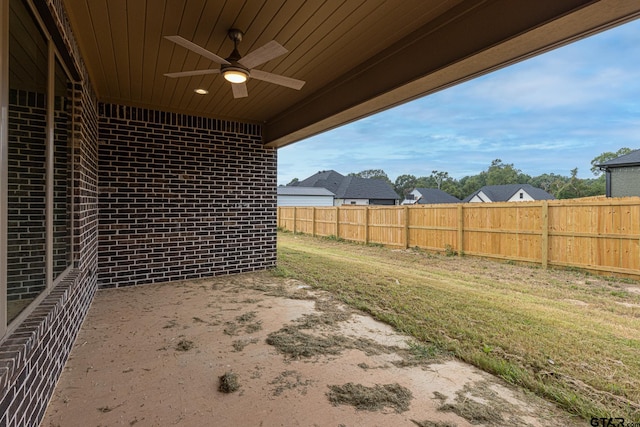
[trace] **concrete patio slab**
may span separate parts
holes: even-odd
[[[481,425],[512,426],[583,425],[549,403],[513,387],[495,377],[443,354],[429,354],[428,348],[396,332],[392,328],[338,303],[331,294],[311,289],[303,283],[266,272],[99,291],[85,321],[41,426],[420,426],[436,427]],[[238,390],[228,393],[220,391],[220,376],[237,379]]]

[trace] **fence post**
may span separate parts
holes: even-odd
[[[404,209],[405,223],[405,230],[404,228],[405,234],[405,249],[409,249],[409,234],[410,230],[409,225],[409,206],[405,205]]]
[[[549,230],[548,204],[546,200],[542,202],[542,220],[541,253],[542,257],[541,262],[543,270],[548,268],[548,262],[549,242],[548,238]]]
[[[365,206],[364,225],[365,229],[364,230],[364,243],[366,246],[369,242],[369,211],[370,207],[369,206]]]
[[[340,207],[336,206],[336,222],[335,226],[336,234],[336,238],[338,238],[340,237],[339,228],[339,208]]]
[[[458,225],[457,236],[458,256],[462,256],[464,251],[463,252],[464,245],[463,234],[464,220],[463,211],[463,207],[462,203],[460,203],[457,210],[458,214]]]
[[[316,235],[316,207],[313,207],[312,210],[312,236],[315,237]]]
[[[293,209],[293,234],[296,234],[296,230],[297,216],[297,209],[295,206]]]

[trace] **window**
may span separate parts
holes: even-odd
[[[27,2],[20,0],[0,0],[0,4],[9,1],[8,52],[0,52],[6,64],[0,75],[1,90],[0,105],[8,111],[7,128],[0,136],[1,149],[7,153],[7,166],[0,179],[7,198],[0,199],[0,207],[6,214],[6,223],[0,223],[5,240],[0,239],[0,245],[6,245],[0,253],[4,254],[6,267],[0,294],[0,312],[4,320],[0,326],[0,339],[4,336],[12,323],[18,323],[32,303],[39,301],[72,264],[72,202],[71,109],[72,101],[71,82],[62,64],[56,57],[52,42],[43,29]],[[8,30],[3,28],[0,40]]]
[[[523,193],[524,192],[520,192],[519,194],[519,198],[522,199],[524,198]]]
[[[59,61],[56,58],[55,69],[55,92],[54,105],[53,178],[53,275],[54,279],[64,272],[71,264],[72,259],[71,236],[71,212],[72,162],[70,141],[71,137],[71,103],[72,99],[71,92],[71,83]]]

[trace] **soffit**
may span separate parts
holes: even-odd
[[[270,0],[63,0],[96,93],[101,101],[141,106],[213,117],[264,123],[266,144],[279,147],[429,93],[632,18],[640,11],[640,2],[619,0],[526,0],[330,0],[324,1]],[[222,57],[227,57],[234,46],[227,36],[229,28],[239,28],[245,33],[239,49],[244,55],[274,39],[290,52],[262,65],[258,69],[307,81],[300,92],[255,79],[248,81],[248,98],[234,99],[229,85],[219,74],[173,79],[165,77],[163,73],[220,67],[219,65],[163,38],[167,35],[180,35]],[[192,92],[197,86],[210,90],[208,95],[200,96]]]

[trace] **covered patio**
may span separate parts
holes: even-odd
[[[504,0],[354,1],[345,2],[161,0],[156,1],[32,0],[0,0],[0,389],[0,426],[39,425],[97,290],[149,284],[131,291],[147,296],[186,281],[265,271],[276,265],[276,194],[277,148],[445,88],[639,17],[638,1],[603,0],[521,1]],[[118,324],[130,301],[117,300],[108,320]],[[231,70],[248,77],[247,83],[231,83],[221,76]],[[236,56],[230,30],[242,30],[241,39]],[[238,300],[253,298],[252,292],[237,286]],[[170,301],[178,307],[186,295],[178,293]],[[109,348],[113,361],[122,349]],[[145,311],[143,299],[135,309]],[[106,402],[106,409],[122,402]]]
[[[507,384],[498,378],[444,354],[433,354],[423,345],[364,314],[340,304],[332,294],[314,289],[302,282],[264,272],[100,291],[96,296],[70,356],[43,421],[43,427],[100,425],[217,426],[445,426],[500,425],[545,426],[550,423],[576,427],[584,424],[548,402]],[[235,389],[228,389],[227,376],[233,375]]]

